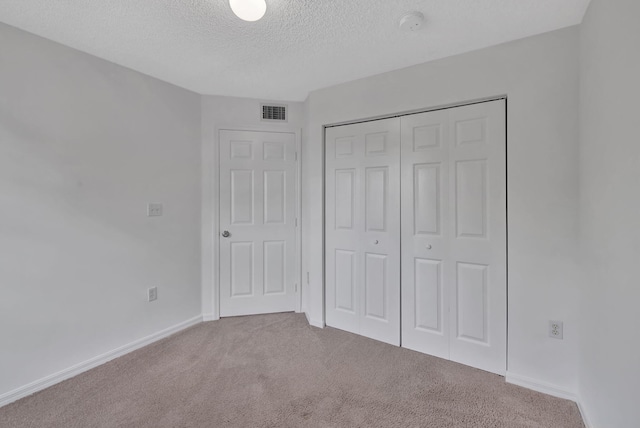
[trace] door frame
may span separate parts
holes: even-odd
[[[326,132],[327,128],[342,126],[387,119],[437,111],[501,100],[505,101],[505,214],[506,222],[505,226],[506,242],[505,274],[506,286],[506,321],[506,364],[505,371],[508,372],[509,361],[508,357],[509,349],[509,269],[509,226],[508,197],[509,182],[508,178],[509,172],[509,161],[508,150],[509,146],[508,94],[493,96],[417,109],[377,116],[327,124],[322,126],[322,252],[322,323],[321,327],[326,326],[326,289],[327,285],[326,270],[326,197]],[[402,347],[402,334],[399,341]],[[400,327],[402,332],[402,320],[400,320]],[[400,310],[402,314],[402,304]]]
[[[301,141],[302,129],[280,125],[262,124],[258,127],[254,126],[244,126],[236,124],[214,126],[214,150],[212,150],[213,162],[215,170],[211,177],[218,182],[211,185],[212,195],[212,208],[211,212],[213,217],[211,239],[213,249],[212,258],[213,276],[212,293],[214,314],[209,320],[216,320],[220,318],[220,288],[221,283],[220,272],[220,183],[220,131],[237,131],[294,134],[297,157],[296,162],[296,188],[295,192],[296,198],[296,216],[297,220],[296,233],[296,258],[295,262],[296,272],[295,278],[297,286],[297,294],[295,312],[300,314],[302,305],[302,226],[301,185],[302,181],[301,154],[302,146]]]

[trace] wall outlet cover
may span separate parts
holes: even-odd
[[[148,301],[151,302],[157,300],[157,287],[153,287],[148,289]]]
[[[561,321],[549,321],[549,337],[557,339],[563,339],[563,322]]]

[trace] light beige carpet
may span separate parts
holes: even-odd
[[[0,427],[155,427],[510,427],[539,427],[562,428],[584,427],[574,403],[506,384],[502,377],[330,328],[321,330],[308,326],[303,314],[276,314],[225,319],[196,326],[0,409]]]

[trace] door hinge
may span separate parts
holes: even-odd
[[[295,227],[298,227],[298,220],[299,219],[295,218]]]
[[[298,285],[296,282],[295,287],[295,291],[297,294],[298,290]]]
[[[294,155],[296,162],[298,159],[298,153],[296,152],[295,151]]]

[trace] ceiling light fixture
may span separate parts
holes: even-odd
[[[251,22],[260,20],[265,15],[267,6],[265,0],[229,0],[230,7],[236,16],[245,21]]]

